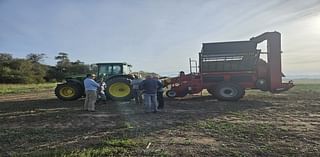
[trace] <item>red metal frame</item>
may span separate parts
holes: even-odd
[[[177,77],[171,78],[170,81],[171,90],[173,90],[176,92],[176,96],[178,97],[182,97],[186,95],[187,94],[195,94],[200,92],[204,89],[208,89],[212,88],[218,84],[220,83],[218,82],[207,82],[203,81],[203,77],[206,76],[216,76],[214,77],[220,76],[224,78],[224,81],[230,81],[231,76],[240,76],[244,74],[249,75],[247,74],[251,75],[251,76],[254,81],[237,83],[244,88],[255,88],[255,83],[254,83],[257,79],[256,73],[251,71],[246,71],[244,72],[223,72],[203,73],[193,73],[185,75],[180,75]]]

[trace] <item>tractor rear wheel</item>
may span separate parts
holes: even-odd
[[[70,101],[75,100],[79,98],[83,95],[82,92],[81,87],[77,86],[77,84],[63,83],[65,84],[58,84],[56,88],[55,89],[55,95],[61,100],[66,101]]]
[[[215,95],[218,100],[223,101],[236,101],[240,99],[244,96],[245,92],[244,88],[243,88],[237,84],[233,83],[225,82],[227,83],[222,83],[216,86],[215,91]]]
[[[126,79],[128,78],[119,77],[118,78],[114,78],[107,81],[106,83],[107,87],[106,91],[108,96],[113,100],[122,101],[127,101],[131,99],[132,99],[133,95],[132,93],[132,89],[130,84],[130,80]]]

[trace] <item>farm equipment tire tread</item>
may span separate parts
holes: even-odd
[[[56,88],[55,89],[55,94],[60,100],[67,101],[71,101],[79,99],[83,94],[81,88],[76,85],[78,84],[65,83],[63,84],[58,84]],[[61,93],[64,88],[72,88],[74,93],[73,96],[69,97],[64,97],[66,96],[61,95]]]
[[[235,83],[227,82],[223,83],[220,83],[220,84],[216,86],[215,91],[215,97],[220,101],[237,101],[242,98],[245,94],[245,89],[243,88],[239,85]],[[224,96],[222,92],[226,92],[221,90],[228,90],[235,93],[235,95],[232,95],[229,97]],[[226,93],[225,95],[227,95]]]
[[[118,101],[127,101],[132,99],[133,97],[132,88],[130,84],[130,80],[126,79],[128,78],[120,77],[116,77],[118,78],[113,78],[107,81],[106,82],[106,87],[107,85],[106,92],[107,94],[110,99]],[[127,85],[128,86],[127,90],[130,90],[128,94],[122,97],[117,97],[111,94],[110,92],[110,88],[111,88],[113,84],[115,84],[116,83],[123,83]]]

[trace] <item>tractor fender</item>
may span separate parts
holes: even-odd
[[[66,79],[66,81],[67,83],[78,84],[82,85],[84,83],[82,81],[75,79]]]

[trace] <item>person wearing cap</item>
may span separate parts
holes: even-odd
[[[84,81],[84,85],[85,89],[86,97],[84,105],[84,110],[93,112],[94,110],[95,112],[95,104],[97,97],[97,90],[100,86],[94,79],[96,78],[95,74],[87,74],[87,76],[85,80]]]

